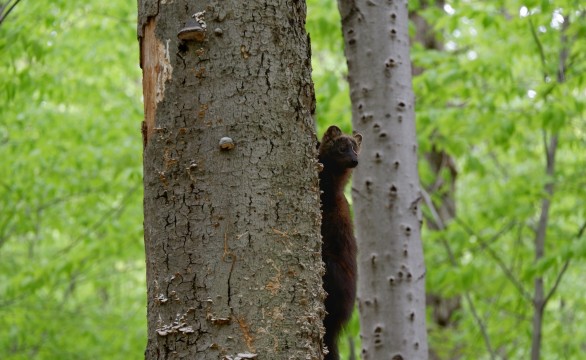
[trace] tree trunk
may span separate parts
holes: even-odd
[[[359,2],[339,0],[348,66],[354,128],[363,134],[363,148],[361,154],[361,163],[354,176],[353,195],[359,253],[358,260],[358,295],[360,314],[363,359],[427,359],[428,353],[425,320],[425,269],[420,235],[421,215],[419,206],[421,199],[417,169],[417,154],[408,31],[407,1]]]
[[[236,358],[283,359],[287,358],[322,359],[323,304],[319,193],[316,165],[315,132],[312,118],[315,102],[311,78],[309,41],[304,29],[306,11],[304,1],[247,1],[203,2],[139,0],[138,28],[143,74],[145,121],[143,125],[145,234],[148,296],[148,341],[145,358],[231,359]]]
[[[549,224],[549,213],[552,200],[554,193],[554,185],[553,180],[555,176],[555,167],[556,153],[558,146],[559,135],[557,131],[552,131],[551,134],[544,130],[543,135],[543,142],[546,164],[545,175],[549,180],[544,186],[544,196],[541,203],[541,211],[534,241],[535,247],[535,263],[538,263],[545,255],[545,251],[546,235]],[[542,275],[537,276],[534,280],[533,310],[532,327],[531,356],[531,360],[539,360],[541,357],[542,333],[543,319],[545,310],[547,303],[555,291],[568,263],[567,262],[551,290],[546,294],[544,288],[544,280]],[[559,62],[557,74],[557,82],[562,85],[566,79],[566,69],[568,57],[568,41],[566,31],[569,25],[569,17],[564,17],[561,35],[562,48],[559,55]],[[544,79],[548,77],[545,73]]]

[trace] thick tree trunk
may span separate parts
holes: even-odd
[[[417,153],[408,33],[408,14],[406,1],[362,2],[339,0],[349,73],[354,128],[363,134],[363,146],[360,165],[355,172],[353,194],[359,254],[358,259],[358,295],[360,314],[363,359],[426,359],[428,355],[425,321],[425,270],[420,236],[421,214],[419,207],[421,199],[417,169]]]
[[[227,359],[235,358],[284,359],[322,359],[323,303],[319,197],[313,120],[314,96],[310,73],[309,41],[305,31],[305,3],[297,1],[167,1],[139,0],[139,35],[145,106],[144,138],[145,236],[148,295],[148,341],[145,358]]]

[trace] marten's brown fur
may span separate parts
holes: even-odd
[[[338,127],[332,126],[327,129],[319,146],[319,160],[323,165],[323,170],[319,173],[320,180],[322,215],[321,233],[322,237],[322,257],[326,270],[323,280],[324,289],[327,293],[325,304],[326,315],[324,321],[325,333],[324,342],[329,351],[325,360],[338,360],[339,356],[336,341],[343,326],[349,319],[353,310],[356,294],[356,254],[357,250],[348,203],[344,194],[344,188],[351,174],[352,169],[358,165],[358,154],[362,138],[360,134],[352,136],[344,135]]]

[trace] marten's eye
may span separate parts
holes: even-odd
[[[338,141],[336,145],[338,153],[343,154],[348,152],[350,143],[349,145],[346,141]]]

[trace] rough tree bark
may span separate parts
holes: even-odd
[[[354,174],[353,195],[359,253],[358,260],[358,298],[360,314],[363,359],[427,359],[428,353],[425,320],[425,269],[420,235],[421,217],[420,207],[421,198],[417,168],[417,154],[408,31],[407,1],[365,2],[339,0],[348,66],[354,128],[363,134],[363,148],[361,152],[361,163]]]
[[[311,78],[309,41],[304,29],[306,12],[305,2],[291,0],[269,1],[233,1],[139,0],[138,32],[141,49],[145,111],[144,136],[145,241],[147,264],[148,305],[148,341],[145,358],[231,359],[240,358],[278,359],[322,359],[323,303],[319,197],[313,114],[315,103]]]

